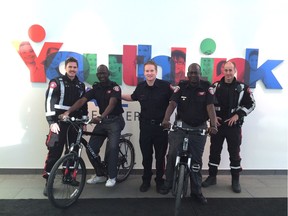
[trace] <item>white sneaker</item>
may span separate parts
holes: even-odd
[[[111,187],[115,186],[116,182],[116,178],[111,179],[109,178],[106,182],[105,186],[107,187]]]
[[[92,177],[86,181],[88,184],[94,184],[101,183],[105,182],[107,178],[105,176],[101,176],[93,175],[94,176],[90,176]]]

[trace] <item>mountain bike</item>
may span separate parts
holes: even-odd
[[[208,133],[206,129],[185,128],[181,126],[177,125],[173,125],[171,130],[181,130],[185,132],[185,136],[183,140],[181,149],[177,152],[177,155],[175,165],[173,181],[172,190],[172,195],[175,196],[175,205],[174,216],[178,216],[180,211],[181,199],[185,197],[187,194],[188,184],[190,173],[191,172],[192,172],[191,164],[192,156],[190,152],[188,147],[189,141],[189,135],[194,134],[203,136],[207,134]]]
[[[100,134],[95,134],[92,132],[84,131],[82,126],[89,124],[91,120],[88,118],[77,119],[72,117],[68,118],[64,121],[70,124],[70,126],[77,130],[77,138],[75,143],[70,143],[69,151],[58,160],[53,167],[50,173],[47,184],[47,193],[49,201],[57,208],[67,208],[76,202],[80,196],[84,188],[86,180],[86,165],[81,155],[84,146],[89,151],[103,171],[107,176],[107,164],[103,161],[96,160],[97,156],[90,147],[87,142],[83,137],[83,135],[93,136],[94,135],[102,135]],[[135,163],[135,152],[134,147],[130,139],[132,135],[130,132],[125,134],[122,134],[119,140],[119,150],[117,167],[118,172],[115,180],[119,183],[125,181],[131,173]],[[67,144],[69,142],[67,136]]]

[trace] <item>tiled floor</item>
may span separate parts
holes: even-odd
[[[242,192],[238,194],[234,193],[231,189],[231,179],[230,175],[218,175],[217,180],[217,185],[212,186],[207,188],[203,188],[203,194],[208,198],[235,198],[268,197],[287,197],[287,175],[242,175],[240,179],[242,190]],[[106,188],[104,183],[95,185],[86,184],[80,198],[146,198],[155,197],[159,198],[172,196],[171,194],[165,195],[158,194],[156,191],[155,182],[151,182],[151,186],[150,190],[144,193],[139,191],[139,187],[141,183],[141,175],[131,175],[126,181],[118,184],[112,188]],[[47,199],[43,195],[44,179],[39,175],[31,175],[33,174],[26,175],[22,174],[18,175],[6,174],[2,174],[0,177],[0,199]],[[205,179],[207,175],[203,175],[203,179]],[[87,176],[88,179],[91,176]]]

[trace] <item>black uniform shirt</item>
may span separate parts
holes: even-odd
[[[208,120],[209,116],[207,110],[207,105],[214,103],[214,98],[213,89],[208,81],[201,80],[198,86],[194,87],[189,84],[189,81],[183,81],[179,83],[180,89],[172,95],[171,99],[177,103],[177,117],[184,122],[190,126],[194,127],[198,126]]]
[[[108,84],[103,85],[102,83],[96,83],[94,84],[92,89],[85,93],[84,97],[86,97],[89,101],[93,99],[95,99],[96,100],[99,107],[99,111],[101,115],[105,110],[109,103],[111,97],[115,97],[117,99],[117,103],[114,109],[108,114],[111,115],[119,115],[123,113],[124,111],[122,107],[121,94],[121,90],[120,86],[115,83],[116,82],[108,81]]]
[[[169,103],[169,100],[173,92],[173,88],[171,86],[169,82],[162,80],[156,79],[153,86],[149,86],[146,81],[140,82],[131,96],[132,100],[137,101],[139,101],[141,108],[140,119],[152,120],[162,121],[164,117],[166,109]]]
[[[230,118],[235,114],[238,114],[239,118],[239,124],[243,124],[243,118],[254,110],[255,106],[255,101],[252,93],[247,85],[241,82],[237,81],[235,77],[231,83],[225,83],[224,77],[219,81],[218,81],[213,84],[215,95],[216,100],[215,107],[217,116],[222,118],[222,122]]]
[[[85,84],[80,81],[77,76],[72,80],[66,75],[50,80],[48,88],[46,92],[45,108],[46,114],[46,118],[49,124],[58,122],[58,116],[66,111],[79,99],[84,95],[85,91]],[[88,111],[87,108],[87,104],[84,104],[82,108],[70,114],[70,116],[81,118],[82,115],[87,115]]]

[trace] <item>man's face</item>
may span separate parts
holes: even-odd
[[[236,71],[235,67],[234,66],[231,62],[227,62],[224,66],[224,72],[225,82],[227,83],[231,83],[233,81]]]
[[[76,62],[69,62],[65,68],[67,74],[70,79],[74,79],[78,71],[78,67]]]
[[[188,73],[187,71],[187,76],[191,84],[195,84],[199,83],[200,79],[200,67],[198,65],[194,65],[190,68],[189,69]]]
[[[99,79],[100,82],[107,82],[109,77],[109,71],[107,71],[107,70],[103,68],[104,69],[99,69],[96,74],[98,79]]]
[[[147,81],[154,81],[156,78],[157,74],[157,70],[156,70],[154,65],[148,64],[146,66],[145,64],[144,71],[144,75]]]

